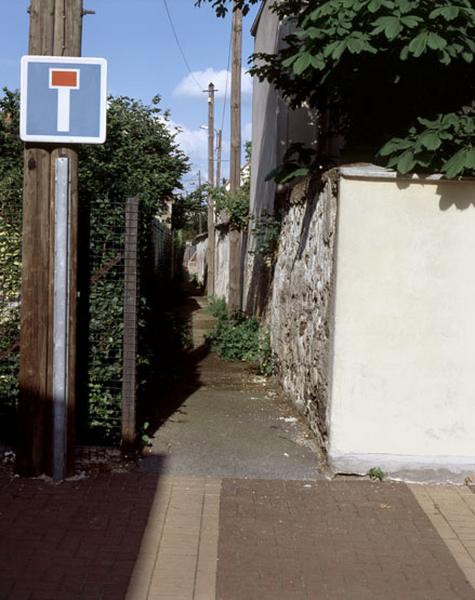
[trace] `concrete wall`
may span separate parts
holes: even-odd
[[[363,471],[372,466],[381,466],[393,472],[405,468],[444,468],[453,472],[475,467],[475,279],[472,275],[475,263],[475,182],[453,182],[418,180],[383,179],[355,169],[343,169],[339,193],[336,294],[335,305],[332,396],[329,417],[330,440],[329,457],[335,469]]]
[[[227,227],[216,229],[215,274],[215,297],[222,298],[228,301],[229,283],[229,239]]]

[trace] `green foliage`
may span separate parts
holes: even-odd
[[[180,185],[180,178],[188,169],[187,159],[179,149],[167,126],[168,114],[159,108],[160,97],[156,96],[151,107],[128,97],[109,98],[107,142],[101,146],[81,146],[79,179],[81,201],[86,221],[84,225],[90,232],[88,247],[85,252],[94,268],[88,275],[89,282],[88,379],[87,391],[89,400],[87,439],[92,441],[115,442],[119,438],[121,405],[123,281],[115,268],[120,262],[124,239],[124,203],[127,196],[138,196],[140,200],[139,217],[139,267],[141,272],[138,305],[138,391],[142,396],[152,376],[154,344],[151,324],[154,284],[151,277],[154,271],[151,227],[153,218],[164,210],[166,201]]]
[[[231,192],[223,187],[213,188],[210,191],[213,199],[216,212],[226,215],[229,220],[229,224],[232,229],[245,230],[249,227],[250,188],[250,167],[245,175],[241,174],[241,187],[235,192]],[[252,148],[251,142],[246,142],[245,149],[247,163],[250,165]]]
[[[275,180],[276,183],[285,184],[298,177],[305,177],[312,173],[316,172],[322,161],[322,157],[315,148],[310,148],[306,147],[301,143],[292,143],[283,155],[282,164],[271,171],[266,177],[266,181]],[[330,160],[324,161],[327,166]]]
[[[176,230],[182,230],[186,239],[192,239],[197,235],[207,231],[207,222],[208,212],[207,208],[208,186],[203,185],[198,187],[192,192],[178,197],[173,208],[173,228]]]
[[[198,233],[197,226],[201,214],[201,219],[206,225],[208,200],[211,199],[216,213],[221,214],[226,216],[231,227],[235,229],[242,230],[247,228],[249,219],[249,182],[248,179],[236,193],[232,193],[223,187],[217,188],[204,184],[191,193],[179,200],[175,207],[174,223],[175,227],[184,229],[186,237],[193,237]]]
[[[189,169],[187,158],[178,147],[166,124],[170,115],[159,107],[160,97],[156,96],[149,107],[140,101],[125,97],[109,98],[107,142],[103,145],[80,145],[80,188],[83,196],[101,198],[124,199],[130,196],[139,196],[143,207],[152,208],[158,213],[163,209],[165,200],[173,195],[175,189],[181,187],[180,178]]]
[[[230,2],[230,0],[195,0],[195,5],[200,6],[208,1],[212,5],[215,10],[218,17],[225,17],[228,11],[228,5]],[[249,11],[250,5],[255,4],[261,0],[234,0],[234,5],[242,9],[243,11],[243,15],[246,15]]]
[[[19,364],[18,345],[20,326],[19,306],[21,275],[21,236],[22,214],[22,159],[23,147],[18,137],[19,121],[19,95],[4,89],[0,99],[0,434],[3,439],[11,439],[14,434],[15,411],[18,394],[18,376]]]
[[[472,64],[475,51],[474,33],[475,11],[469,0],[458,0],[457,5],[441,0],[328,0],[317,5],[309,3],[304,13],[296,16],[299,29],[296,37],[301,43],[285,60],[284,67],[292,67],[294,75],[300,75],[308,69],[319,71],[328,75],[345,61],[347,55],[374,54],[383,53],[397,55],[402,61],[427,55],[434,55],[435,59],[446,66],[456,59]],[[285,15],[287,11],[281,9],[281,14]]]
[[[273,367],[269,333],[256,317],[249,317],[240,313],[229,315],[224,301],[214,301],[209,309],[218,317],[218,322],[209,337],[212,348],[218,355],[226,360],[235,360],[248,362],[256,365],[260,373],[267,375],[272,374]]]
[[[153,439],[149,434],[149,430],[150,424],[147,420],[142,424],[141,428],[141,432],[140,439],[143,446],[147,447],[151,447],[153,443]]]
[[[255,240],[255,246],[254,253],[261,256],[266,259],[271,259],[277,250],[279,242],[282,223],[280,218],[276,215],[264,212],[261,216],[253,220],[253,228],[252,228]]]
[[[219,320],[223,320],[227,318],[227,306],[225,300],[222,298],[211,298],[208,305],[207,312],[212,316]]]
[[[272,3],[271,8],[281,19],[292,23],[294,32],[287,36],[281,50],[275,54],[257,53],[254,57],[253,74],[274,84],[293,107],[305,106],[317,110],[320,120],[319,139],[323,141],[328,131],[343,136],[346,145],[340,158],[342,162],[374,160],[378,150],[390,140],[394,147],[394,154],[385,147],[384,155],[390,156],[389,163],[407,172],[417,168],[429,171],[443,170],[447,178],[472,173],[470,141],[474,118],[462,119],[465,110],[473,104],[475,96],[474,57],[475,53],[475,8],[472,0],[325,0],[310,2],[303,0]],[[420,136],[411,131],[422,115],[430,121],[454,114],[460,117],[452,133],[453,139],[441,145],[434,154],[420,152]],[[208,0],[222,16],[232,4],[227,0]],[[293,170],[301,175],[311,166],[298,161]],[[239,2],[245,9],[255,1]],[[408,144],[403,153],[400,144]],[[326,156],[315,163],[325,163]],[[283,178],[293,175],[289,170]]]
[[[239,230],[243,230],[248,227],[249,219],[249,190],[248,186],[242,186],[235,194],[222,188],[213,188],[211,192],[216,212],[225,214],[229,220],[230,227]]]
[[[450,113],[445,115],[440,115],[434,120],[418,119],[419,127],[412,127],[407,137],[403,138],[394,138],[380,150],[380,156],[391,156],[387,166],[397,168],[398,171],[404,174],[414,170],[422,171],[433,170],[443,173],[450,179],[466,175],[475,175],[475,117],[470,115]]]
[[[379,467],[372,467],[368,472],[367,474],[370,479],[373,480],[383,481],[387,476],[387,474]]]
[[[244,145],[245,159],[247,163],[250,163],[252,158],[252,142],[249,140],[247,140]]]
[[[471,103],[474,97],[473,59],[475,51],[475,11],[469,0],[450,3],[444,0],[329,0],[318,4],[302,2],[298,12],[285,3],[273,5],[279,16],[294,21],[298,32],[286,37],[287,45],[278,55],[258,55],[254,57],[265,62],[253,68],[254,73],[275,83],[295,107],[305,102],[321,111],[330,111],[334,130],[343,134],[347,142],[343,160],[372,160],[378,147],[395,135],[412,143],[416,141],[405,133],[421,114],[435,115],[456,112]],[[447,163],[454,154],[444,143],[432,163],[432,155],[421,156],[420,161],[429,170],[437,170],[438,163]],[[396,161],[407,172],[420,164],[407,154]],[[407,146],[414,155],[420,153],[416,147]],[[469,120],[462,120],[460,126],[469,125]],[[445,172],[448,177],[454,170],[449,168]]]

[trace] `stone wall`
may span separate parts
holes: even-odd
[[[306,181],[296,186],[290,194],[290,204],[285,212],[283,221],[272,286],[272,297],[268,306],[266,319],[271,333],[271,341],[279,379],[288,398],[306,418],[322,447],[326,448],[328,433],[327,415],[329,404],[331,373],[331,344],[336,218],[337,211],[336,186],[330,173],[322,183]]]

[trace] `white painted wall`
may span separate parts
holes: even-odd
[[[185,267],[190,276],[195,276],[198,283],[201,285],[205,285],[207,266],[207,255],[208,241],[207,237],[201,236],[190,248],[185,255]]]
[[[216,228],[215,261],[215,297],[224,299],[228,302],[229,282],[229,237],[227,229],[220,229]]]
[[[352,171],[343,169],[339,192],[332,390],[329,411],[329,459],[336,470],[363,471],[370,466],[381,466],[391,470],[411,466],[446,467],[452,471],[463,465],[475,468],[475,181],[455,182],[364,178],[347,176]]]

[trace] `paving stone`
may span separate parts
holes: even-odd
[[[222,484],[218,554],[217,600],[286,600],[309,599],[420,600],[475,599],[475,593],[444,543],[405,484],[337,481],[331,482],[317,481],[307,487],[300,481],[270,481],[225,479]],[[241,500],[251,508],[246,514],[235,509]]]

